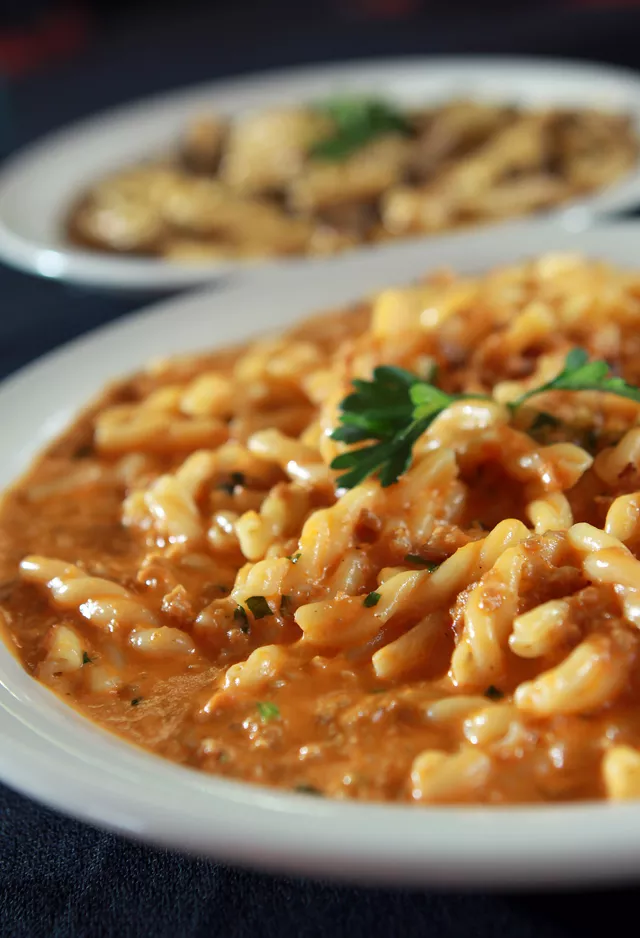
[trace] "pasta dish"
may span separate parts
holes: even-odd
[[[542,802],[640,798],[640,275],[576,256],[550,255],[471,278],[444,271],[308,321],[286,333],[219,352],[155,361],[140,373],[109,388],[5,496],[0,514],[0,606],[5,636],[27,671],[92,721],[165,758],[205,772],[319,796],[425,804]]]
[[[189,124],[172,152],[157,155],[147,163],[119,167],[80,193],[66,220],[70,240],[89,249],[196,262],[302,254],[331,255],[360,244],[441,231],[541,211],[607,187],[629,173],[637,165],[638,141],[629,116],[590,109],[534,109],[464,100],[415,109],[399,108],[377,99],[341,98],[300,107],[255,112],[235,119],[207,115]]]

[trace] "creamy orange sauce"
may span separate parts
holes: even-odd
[[[518,356],[505,354],[496,337],[506,328],[476,306],[473,357],[456,346],[452,319],[441,333],[372,341],[365,331],[372,307],[366,303],[354,311],[312,321],[287,337],[301,362],[296,375],[274,364],[294,355],[287,344],[259,366],[267,391],[231,400],[217,414],[177,410],[197,376],[213,374],[239,383],[247,349],[166,363],[111,389],[64,434],[5,497],[0,516],[0,603],[6,638],[26,669],[87,717],[139,745],[182,764],[224,776],[336,797],[387,800],[508,802],[570,800],[607,796],[602,757],[612,745],[640,746],[640,671],[637,629],[628,622],[616,584],[591,581],[567,529],[533,532],[530,507],[538,484],[564,496],[574,525],[584,521],[602,530],[615,496],[640,490],[638,468],[632,459],[611,485],[588,466],[569,483],[552,457],[554,444],[572,440],[602,454],[637,422],[637,404],[619,399],[592,401],[588,425],[553,431],[543,444],[508,424],[485,434],[479,446],[458,450],[455,480],[423,488],[418,502],[437,496],[434,519],[422,537],[408,532],[417,510],[411,486],[421,462],[388,491],[371,490],[372,507],[359,510],[343,554],[351,558],[351,580],[332,588],[342,556],[332,559],[315,580],[301,584],[298,571],[308,562],[304,524],[349,502],[325,473],[299,484],[290,481],[290,464],[255,456],[251,441],[264,427],[281,426],[292,439],[302,434],[311,453],[318,407],[307,379],[312,370],[319,386],[330,365],[340,373],[346,390],[360,354],[415,369],[424,354],[438,361],[443,388],[489,389],[506,380],[522,380],[533,371],[541,346]],[[460,648],[473,641],[467,617],[480,583],[479,613],[499,616],[509,599],[506,579],[483,567],[448,594],[442,585],[439,624],[426,641],[414,630],[434,606],[409,601],[373,631],[348,611],[373,593],[384,607],[389,578],[423,570],[421,590],[443,580],[448,561],[480,546],[505,518],[530,532],[519,548],[517,601],[511,619],[558,600],[568,617],[561,637],[535,658],[514,653],[505,636],[491,679],[452,680]],[[278,492],[293,518],[297,498],[306,498],[302,519],[285,526],[262,556],[287,572],[284,585],[267,593],[263,614],[230,598],[248,561],[233,526]],[[619,669],[607,701],[543,713],[518,702],[518,688],[563,664],[585,639],[605,648],[603,674]],[[187,443],[196,431],[215,435],[211,453],[225,440],[245,447],[237,465],[225,464],[193,488],[192,520],[212,529],[183,537],[161,533],[158,511],[144,514],[161,478],[174,479],[191,451],[206,449],[206,439]],[[160,391],[166,395],[155,410],[187,426],[188,437],[148,434],[126,444],[99,435],[104,414],[134,414]],[[417,763],[424,752],[472,759],[480,752],[482,781],[450,794],[420,784]],[[104,591],[70,607],[59,583],[77,584],[84,575],[125,588],[127,609],[139,602],[142,618],[128,612],[100,622],[94,612]],[[268,664],[256,685],[232,679],[230,669],[263,647],[282,649],[284,665]],[[159,654],[133,639],[144,618],[160,629],[178,630],[189,646]],[[326,617],[339,608],[334,641],[312,632],[298,611],[307,604],[327,601]],[[417,638],[399,671],[381,676],[376,654],[410,633]],[[544,339],[546,354],[580,342],[597,356],[603,334],[586,329],[582,336],[559,332]],[[63,573],[38,582],[18,570],[29,555],[54,559]],[[82,661],[52,651],[64,628],[81,643]],[[548,405],[557,415],[584,416],[570,395],[558,393]],[[506,715],[502,731],[482,741],[484,711]],[[627,380],[638,380],[638,369],[627,345],[616,359]],[[524,480],[529,463],[541,458],[540,482]],[[640,542],[634,534],[627,546],[634,559]],[[446,277],[431,281],[448,290]],[[122,512],[131,497],[138,507]],[[344,638],[355,627],[361,638]]]

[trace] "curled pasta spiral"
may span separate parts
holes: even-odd
[[[92,624],[109,631],[124,628],[130,629],[142,624],[157,625],[157,618],[145,605],[128,590],[119,584],[103,578],[90,576],[77,566],[56,559],[29,555],[21,563],[20,570],[23,580],[40,586],[46,589],[54,606],[62,610],[78,613]]]

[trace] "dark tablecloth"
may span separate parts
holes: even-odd
[[[447,895],[430,892],[353,889],[249,873],[130,843],[59,816],[0,786],[0,938],[60,938],[111,935],[121,938],[204,936],[235,938],[337,936],[459,938],[553,938],[601,936],[605,914],[612,929],[637,919],[638,890],[531,896]],[[259,68],[357,56],[468,52],[537,53],[598,59],[631,66],[637,61],[640,14],[540,13],[470,20],[335,24],[312,15],[306,4],[292,5],[286,29],[270,4],[260,16],[259,26],[249,31],[241,13],[184,15],[179,22],[158,15],[152,22],[128,19],[79,60],[13,85],[13,146],[17,146],[67,121],[129,98],[191,82]],[[102,295],[35,280],[0,267],[0,377],[56,345],[140,305],[142,297]]]

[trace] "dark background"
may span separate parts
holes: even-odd
[[[422,43],[461,52],[473,47],[489,51],[497,46],[509,52],[523,42],[540,53],[562,33],[547,27],[548,20],[577,12],[627,13],[640,5],[640,0],[181,0],[39,0],[0,0],[0,73],[23,74],[112,42],[137,32],[147,45],[138,49],[139,60],[154,52],[148,45],[160,33],[181,35],[195,20],[210,28],[206,35],[212,65],[231,39],[252,41],[266,29],[272,37],[286,38],[288,32],[304,32],[310,37],[317,28],[326,35],[329,30],[338,44],[351,35],[351,52],[366,51],[369,36],[397,32],[398,25],[405,36],[421,37]],[[518,31],[526,21],[532,37],[528,43],[524,35],[505,40],[511,27]],[[563,33],[561,42],[575,48],[580,35]],[[624,48],[630,36],[626,29],[618,37]],[[176,44],[173,57],[186,53]],[[362,32],[361,42],[354,42],[358,30]],[[626,59],[627,53],[623,47],[619,56]]]
[[[380,55],[492,53],[569,56],[640,68],[640,7],[633,3],[467,2],[460,0],[337,0],[259,3],[255,0],[200,2],[100,2],[69,5],[38,0],[0,2],[0,75],[4,75],[5,150],[10,151],[67,122],[128,99],[189,83],[271,67]],[[640,889],[532,896],[448,895],[430,892],[353,889],[248,873],[128,843],[47,811],[0,786],[0,938],[91,938],[102,935],[123,938],[247,938],[345,936],[352,938],[486,938],[555,938],[601,936],[606,930],[624,931],[637,921]],[[67,339],[136,308],[142,299],[81,291],[27,277],[0,267],[0,377]]]

